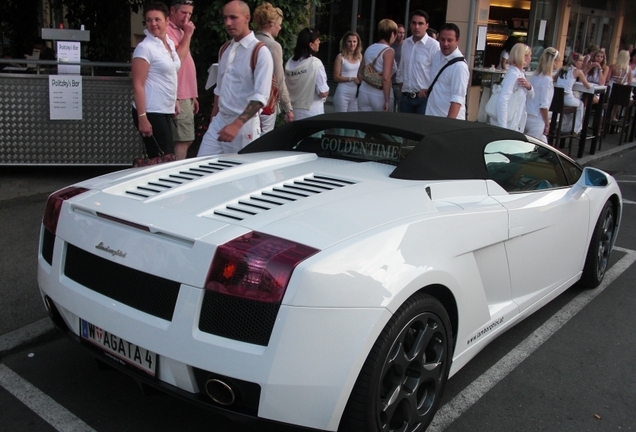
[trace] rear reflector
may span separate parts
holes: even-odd
[[[63,202],[75,196],[88,191],[88,189],[77,187],[69,187],[58,191],[49,196],[45,209],[43,220],[43,223],[46,229],[55,234],[60,213]]]
[[[275,303],[281,302],[294,268],[302,261],[318,252],[318,250],[310,247],[266,234],[256,232],[252,232],[235,239],[217,248],[205,286],[207,290],[262,302]]]

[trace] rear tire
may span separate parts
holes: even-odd
[[[449,318],[441,303],[431,296],[424,294],[416,294],[404,303],[384,328],[367,358],[354,387],[341,422],[340,431],[363,432],[398,431],[403,432],[424,431],[431,422],[440,402],[448,376],[452,357],[452,332]]]
[[[616,225],[614,208],[611,202],[608,201],[601,212],[593,232],[588,250],[584,267],[581,279],[581,287],[588,289],[596,288],[602,281],[609,264],[609,259],[612,247],[612,243]]]

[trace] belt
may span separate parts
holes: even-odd
[[[402,96],[411,98],[413,99],[417,97],[418,96],[418,92],[402,92]]]

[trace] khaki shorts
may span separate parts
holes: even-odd
[[[193,141],[195,137],[194,112],[193,111],[193,99],[178,100],[180,107],[180,114],[172,117],[172,122],[173,140],[176,142],[184,142]]]

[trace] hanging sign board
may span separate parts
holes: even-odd
[[[80,74],[80,65],[64,65],[63,63],[71,62],[76,63],[80,63],[81,44],[80,42],[64,41],[57,41],[58,72],[58,74]]]
[[[49,75],[49,98],[50,120],[82,120],[82,76],[58,75]]]

